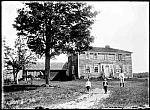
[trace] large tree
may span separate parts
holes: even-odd
[[[6,42],[7,41],[3,40],[4,56],[4,60],[5,58],[4,62],[7,67],[12,67],[14,79],[14,82],[17,83],[17,77],[18,73],[20,70],[24,70],[25,68],[31,64],[35,64],[36,59],[37,59],[34,53],[29,50],[26,45],[24,41],[26,40],[22,38],[24,37],[20,37],[20,36],[16,39],[15,44],[15,48],[12,48],[7,45],[6,46]]]
[[[42,56],[44,55],[45,57],[45,66],[46,84],[50,85],[49,84],[50,66],[50,59],[62,53],[67,53],[67,54],[85,51],[89,48],[90,43],[94,40],[94,37],[90,35],[91,26],[94,22],[94,18],[97,14],[96,10],[92,12],[92,6],[87,5],[86,3],[74,2],[27,2],[29,3],[25,3],[25,7],[21,9],[18,10],[18,15],[15,20],[15,24],[13,24],[14,28],[17,30],[19,35],[23,34],[24,35],[28,37],[28,47],[33,51]]]

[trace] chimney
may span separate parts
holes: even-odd
[[[105,48],[110,48],[110,46],[109,45],[105,45]]]

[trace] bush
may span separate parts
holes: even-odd
[[[44,109],[44,107],[38,106],[39,107],[35,107],[35,109]]]
[[[23,81],[24,80],[23,76],[22,78],[18,79],[18,81]]]
[[[41,74],[36,77],[38,78],[45,79],[44,75],[41,75]]]
[[[104,80],[102,76],[101,76],[96,79],[99,81],[103,81]]]
[[[90,80],[96,81],[100,81],[104,79],[101,77],[91,77]]]
[[[142,73],[133,73],[133,77],[136,78],[144,78],[149,76],[148,72],[144,72]]]
[[[7,79],[9,78],[5,79],[4,78],[4,83],[7,84],[11,83],[12,82],[11,79]]]
[[[81,76],[80,79],[84,79],[84,76]]]

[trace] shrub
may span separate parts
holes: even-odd
[[[133,77],[136,78],[144,78],[149,76],[148,72],[144,72],[142,73],[133,73]]]
[[[84,76],[81,76],[80,79],[84,79]]]
[[[45,79],[44,75],[38,75],[37,78]]]
[[[35,107],[35,109],[44,109],[44,107],[38,106],[39,107]]]
[[[11,79],[7,79],[9,78],[5,79],[4,78],[4,83],[7,84],[11,83],[12,82]]]
[[[99,81],[103,81],[104,80],[102,76],[101,76],[96,79]]]

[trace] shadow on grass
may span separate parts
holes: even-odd
[[[30,90],[34,90],[38,88],[38,87],[42,87],[39,85],[19,85],[16,84],[12,85],[4,85],[3,87],[3,91],[6,92],[12,92],[19,91]]]

